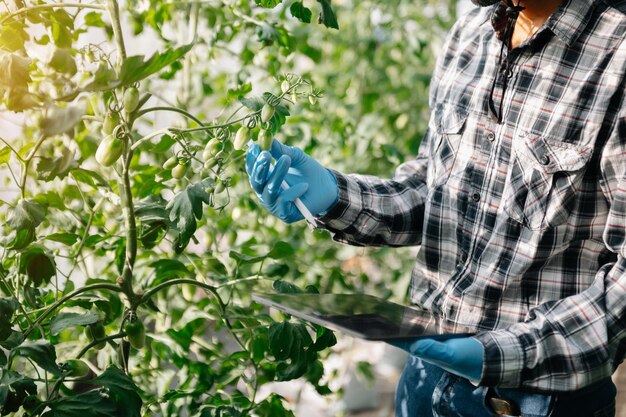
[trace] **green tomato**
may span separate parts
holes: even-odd
[[[242,126],[237,130],[234,141],[233,142],[233,147],[238,150],[243,149],[244,145],[245,146],[249,139],[250,135],[250,130],[247,126]]]
[[[267,103],[263,106],[263,107],[261,111],[261,121],[265,123],[270,121],[273,116],[275,112],[275,107]]]
[[[136,349],[142,349],[145,344],[145,328],[141,320],[138,318],[127,323],[125,327],[125,331],[127,335],[127,338],[131,346]]]
[[[124,150],[124,141],[117,138],[113,135],[108,135],[102,140],[97,149],[95,157],[98,162],[102,165],[106,167],[113,165],[120,157]]]
[[[314,95],[309,95],[308,98],[311,105],[315,105],[317,101],[317,97],[313,96]]]
[[[114,112],[107,112],[102,127],[102,133],[105,135],[111,135],[116,127],[120,124],[120,118],[118,113]]]
[[[202,156],[205,161],[211,158],[221,151],[223,147],[223,146],[222,142],[218,139],[216,138],[212,138],[207,144],[204,149]]]
[[[127,113],[131,113],[137,108],[139,101],[139,92],[137,88],[131,87],[125,90],[123,98],[123,103],[124,109]]]
[[[185,174],[187,170],[187,165],[188,164],[179,162],[172,170],[171,173],[173,178],[177,179],[181,179]]]
[[[214,191],[215,194],[219,194],[225,190],[225,188],[226,188],[224,183],[220,181],[221,182],[217,182],[215,186]]]
[[[85,328],[85,332],[88,338],[91,342],[95,340],[99,340],[105,338],[106,336],[105,330],[104,326],[100,320],[96,323],[92,324]],[[100,342],[94,346],[94,349],[100,350],[106,346],[106,342]]]
[[[196,287],[194,285],[188,284],[183,284],[182,287],[182,295],[185,300],[189,302],[195,301],[194,300],[196,291]]]
[[[63,364],[62,368],[66,371],[68,376],[80,378],[87,376],[89,374],[90,370],[89,366],[83,361],[79,359],[71,359]]]
[[[270,150],[273,141],[273,137],[271,132],[268,130],[261,130],[260,134],[259,132],[258,143],[259,145],[262,150]]]
[[[169,158],[168,158],[163,165],[163,169],[168,170],[169,170],[175,167],[178,163],[178,158],[177,156],[173,156]]]
[[[286,93],[289,91],[290,85],[289,81],[285,80],[281,82],[281,89],[282,93]]]
[[[208,160],[207,158],[203,166],[206,169],[211,169],[218,165],[219,161],[217,158],[211,157]]]

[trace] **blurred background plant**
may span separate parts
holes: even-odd
[[[67,3],[15,0],[0,4],[0,234],[0,407],[2,414],[58,416],[290,416],[294,407],[277,394],[257,395],[265,384],[303,378],[321,395],[333,396],[323,364],[336,336],[321,328],[291,320],[250,303],[250,291],[364,292],[404,302],[415,249],[367,249],[338,245],[324,232],[307,230],[304,224],[286,225],[268,215],[256,202],[243,169],[243,141],[268,134],[302,148],[333,169],[390,177],[398,163],[415,156],[428,119],[427,90],[437,51],[441,49],[445,32],[455,20],[456,2],[431,0],[351,1],[210,0],[197,2],[156,0]],[[358,363],[362,373],[367,374],[367,364]]]

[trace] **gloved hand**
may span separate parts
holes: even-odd
[[[453,338],[442,341],[427,338],[418,340],[398,341],[391,342],[391,344],[404,350],[411,354],[420,358],[449,372],[472,381],[476,381],[480,380],[483,364],[483,358],[484,348],[482,344],[474,338],[468,337],[462,337],[460,338]]]
[[[293,203],[296,198],[300,198],[302,202],[315,217],[329,210],[338,201],[338,189],[336,179],[332,172],[304,153],[301,149],[284,145],[275,139],[269,152],[260,150],[259,146],[255,143],[249,147],[246,157],[246,168],[252,188],[256,193],[262,205],[268,209],[271,213],[287,223],[291,223],[303,219],[302,215]],[[284,180],[289,186],[288,191],[281,188]],[[272,157],[276,159],[275,167],[271,168]]]

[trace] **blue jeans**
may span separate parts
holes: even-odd
[[[396,395],[396,417],[492,417],[497,415],[491,407],[488,398],[492,396],[505,399],[515,404],[519,411],[516,415],[528,417],[614,417],[616,389],[610,378],[578,391],[565,393],[545,394],[517,390],[482,387],[476,387],[465,379],[458,377],[410,355],[407,364],[398,384]]]

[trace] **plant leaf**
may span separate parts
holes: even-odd
[[[56,275],[56,266],[52,257],[45,253],[43,248],[39,246],[33,246],[25,250],[20,257],[19,272],[26,274],[35,287],[41,286],[43,284],[48,284],[53,276]]]
[[[107,398],[106,393],[100,390],[91,390],[91,391],[57,399],[46,404],[51,409],[41,416],[43,417],[109,417],[115,415],[117,409],[116,405]]]
[[[88,312],[84,314],[81,314],[69,312],[70,313],[60,313],[50,322],[50,333],[55,336],[59,334],[63,330],[73,327],[87,325],[95,323],[100,320],[100,316],[94,312]]]
[[[330,28],[339,29],[339,28],[336,16],[331,6],[331,0],[316,0],[321,4],[322,10],[320,14],[318,19],[318,23],[324,24],[325,26]]]
[[[150,264],[151,267],[155,269],[155,279],[154,284],[176,278],[193,277],[194,275],[181,261],[174,259],[162,259]]]
[[[290,6],[290,10],[291,14],[299,20],[305,23],[310,23],[311,21],[312,13],[310,9],[304,6],[304,4],[300,1],[296,1]]]
[[[4,146],[6,147],[0,148],[0,165],[3,164],[7,163],[10,161],[11,155],[11,151],[9,147],[8,146]]]
[[[267,257],[274,259],[279,259],[288,257],[294,255],[295,250],[289,243],[282,241],[277,241],[271,250],[268,254]]]
[[[46,136],[51,136],[68,132],[78,123],[86,111],[86,107],[83,101],[78,104],[70,105],[63,108],[56,106],[49,110],[46,115],[41,121],[39,126],[42,132]]]
[[[41,368],[57,376],[61,375],[62,373],[56,362],[56,353],[54,347],[46,340],[38,340],[36,341],[27,341],[12,351],[12,354],[31,359],[33,361],[38,364]]]
[[[283,1],[281,0],[255,0],[256,4],[262,7],[267,8],[273,8],[275,7]]]
[[[168,204],[166,208],[169,212],[169,220],[174,223],[175,228],[178,230],[179,234],[174,244],[175,252],[180,253],[185,249],[196,230],[197,226],[196,219],[202,218],[202,203],[209,204],[211,200],[211,195],[205,190],[214,180],[208,179],[196,184],[191,185],[184,190],[178,193]]]
[[[7,223],[13,230],[15,234],[9,246],[14,249],[21,249],[27,246],[35,240],[35,229],[43,220],[45,216],[45,209],[37,203],[27,201],[22,199],[10,213]]]
[[[193,43],[173,49],[167,49],[163,52],[157,52],[145,61],[143,56],[132,56],[125,59],[122,65],[120,72],[117,87],[128,85],[146,78],[151,75],[172,64],[186,54],[193,47]]]
[[[104,386],[108,389],[110,395],[110,399],[114,402],[117,408],[117,414],[111,414],[120,417],[141,417],[142,400],[139,394],[140,390],[133,382],[130,378],[119,369],[114,366],[110,366],[103,373],[93,380],[93,384],[100,384]]]

